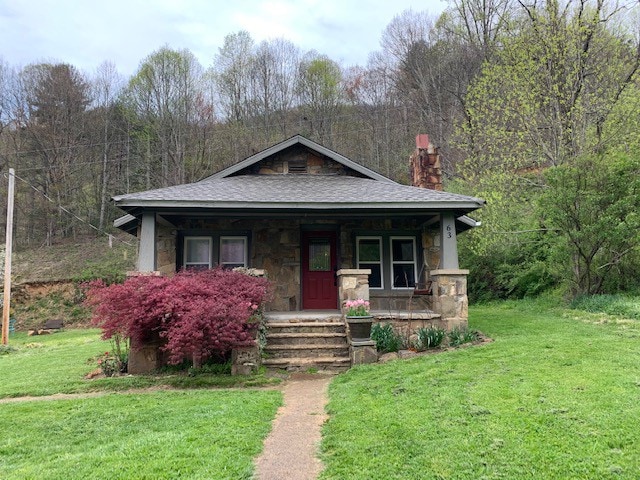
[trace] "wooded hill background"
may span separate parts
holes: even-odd
[[[96,72],[82,72],[69,63],[38,63],[19,68],[0,61],[0,170],[17,169],[15,244],[18,249],[53,244],[62,239],[96,231],[76,217],[81,217],[102,232],[112,231],[112,220],[121,214],[109,203],[112,195],[194,181],[298,133],[403,183],[408,180],[408,159],[417,133],[428,133],[442,155],[446,189],[485,198],[489,204],[476,215],[484,226],[462,236],[461,263],[471,269],[470,290],[473,297],[495,298],[530,295],[558,286],[571,295],[640,290],[640,17],[638,1],[454,0],[438,19],[409,10],[392,19],[381,36],[381,51],[372,52],[366,66],[344,66],[314,51],[304,52],[287,39],[276,39],[256,44],[247,32],[229,33],[208,67],[199,64],[191,52],[164,46],[143,59],[132,78],[123,78],[112,63],[105,62]],[[6,215],[6,179],[2,184],[2,216]]]

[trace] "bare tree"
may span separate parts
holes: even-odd
[[[251,103],[251,77],[253,65],[253,54],[254,42],[249,33],[244,30],[233,34],[227,35],[224,40],[224,45],[220,49],[214,60],[213,73],[219,96],[221,108],[227,120],[238,122],[247,119],[249,107]]]
[[[170,185],[186,181],[185,166],[188,160],[190,141],[189,135],[197,114],[198,104],[202,97],[202,68],[192,53],[187,50],[178,51],[164,47],[150,55],[144,60],[135,76],[130,80],[126,96],[128,104],[142,122],[141,139],[147,144],[142,146],[147,162],[146,174],[149,184],[155,157],[160,161],[160,177],[153,180],[160,185]]]
[[[58,206],[72,207],[71,202],[81,190],[82,184],[79,164],[85,156],[87,149],[85,122],[87,109],[91,102],[89,84],[81,73],[69,64],[37,64],[26,67],[22,73],[22,77],[27,108],[27,116],[24,125],[31,151],[28,156],[20,158],[29,166],[37,169],[32,176],[35,185]],[[47,244],[51,244],[55,235],[68,235],[75,231],[72,220],[63,214],[62,210],[48,207],[46,237]]]
[[[344,103],[344,99],[342,79],[342,72],[338,64],[327,57],[312,51],[306,54],[301,63],[298,81],[298,90],[303,109],[306,113],[305,119],[309,122],[311,135],[321,142],[331,147],[333,142],[333,127]]]
[[[124,79],[117,71],[115,65],[109,62],[105,62],[98,67],[92,83],[94,103],[94,118],[96,119],[98,132],[95,144],[100,152],[101,160],[98,181],[96,185],[99,208],[98,223],[99,229],[104,230],[107,207],[109,199],[109,183],[112,170],[110,166],[115,162],[119,149],[118,137],[116,135],[118,108],[118,101],[124,86]]]

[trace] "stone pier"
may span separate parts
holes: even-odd
[[[470,270],[452,269],[431,270],[430,275],[432,282],[432,307],[433,311],[441,315],[443,323],[447,325],[448,330],[455,328],[466,328],[468,323],[467,276]]]

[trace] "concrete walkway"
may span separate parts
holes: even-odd
[[[271,432],[265,441],[263,453],[256,459],[256,478],[260,480],[315,480],[324,467],[317,456],[321,435],[321,426],[328,419],[324,409],[327,402],[327,393],[328,385],[333,377],[314,374],[294,374],[287,382],[283,390],[284,396],[284,404],[278,411]]]

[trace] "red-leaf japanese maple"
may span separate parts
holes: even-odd
[[[175,364],[191,358],[196,364],[216,355],[223,355],[233,347],[248,346],[254,343],[256,325],[248,321],[266,299],[268,288],[267,280],[219,268],[214,270],[194,271],[183,271],[172,277],[141,276],[128,278],[124,283],[106,286],[103,282],[91,282],[87,291],[87,303],[93,310],[93,322],[103,329],[103,338],[108,339],[117,334],[130,338],[137,343],[142,343],[158,335],[167,340],[163,347],[169,354],[169,362]]]

